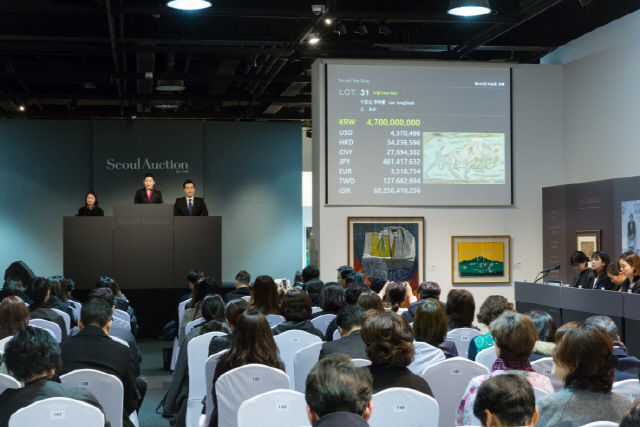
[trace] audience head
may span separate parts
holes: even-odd
[[[314,266],[310,265],[304,268],[302,272],[302,278],[304,283],[306,283],[314,279],[318,279],[320,274],[318,268]]]
[[[367,421],[371,415],[373,407],[371,400],[372,392],[372,376],[367,372],[354,366],[350,358],[344,354],[332,354],[316,363],[306,379],[305,398],[307,405],[307,412],[309,420],[312,425],[325,415],[336,412],[347,412],[360,415]]]
[[[353,268],[352,267],[348,265],[343,265],[345,266],[342,266],[337,269],[338,273],[337,278],[338,284],[339,282],[341,286],[346,287],[346,278],[353,272]]]
[[[28,284],[25,292],[33,301],[33,305],[38,305],[46,302],[49,296],[49,281],[42,277],[36,277]]]
[[[294,278],[294,282],[297,283],[302,283],[302,269],[297,269]]]
[[[192,296],[192,300],[190,306],[192,308],[198,303],[202,302],[206,296],[213,294],[219,294],[221,289],[220,286],[217,282],[213,277],[207,277],[204,279],[199,281],[195,284]]]
[[[444,342],[447,332],[447,327],[448,319],[444,308],[438,299],[425,299],[418,307],[414,315],[414,320],[413,327],[416,341],[424,342],[436,347]]]
[[[514,307],[506,298],[500,295],[491,295],[485,300],[480,308],[477,318],[479,322],[487,326],[487,327],[505,311],[513,311]]]
[[[354,330],[361,328],[361,318],[365,311],[363,308],[357,305],[350,305],[341,309],[338,313],[336,317],[336,325],[340,331],[343,337],[348,335]]]
[[[28,308],[23,301],[17,296],[12,295],[4,298],[0,305],[0,340],[13,335],[14,335],[19,331],[27,327],[30,318]]]
[[[114,308],[115,304],[113,292],[108,288],[99,288],[92,290],[88,297],[88,301],[95,299],[101,299],[108,303],[110,307]]]
[[[251,297],[250,304],[251,308],[259,311],[265,315],[274,314],[280,314],[280,308],[281,302],[276,283],[269,275],[261,275],[256,278],[251,289]]]
[[[598,278],[607,275],[607,269],[610,263],[610,257],[606,252],[602,251],[594,251],[591,258],[592,264],[592,268]]]
[[[65,280],[67,285],[67,289],[69,293],[72,293],[75,289],[75,285],[74,281],[70,278],[66,277]]]
[[[621,286],[628,278],[622,273],[620,263],[618,262],[614,262],[608,265],[607,274],[613,283],[617,286]]]
[[[52,276],[48,278],[49,282],[50,295],[54,295],[66,303],[68,300],[68,291],[66,281],[63,276]]]
[[[607,333],[613,341],[620,341],[619,332],[617,326],[611,318],[607,316],[590,316],[585,322],[585,327],[599,327]]]
[[[369,290],[369,287],[363,284],[356,283],[352,283],[346,287],[345,292],[345,300],[348,305],[353,305],[357,304],[358,299],[360,295],[364,292]]]
[[[414,334],[406,319],[402,316],[389,312],[382,312],[368,311],[363,316],[362,321],[361,336],[366,346],[365,350],[368,357],[371,361],[373,365],[381,365],[389,367],[405,367],[411,364],[415,352],[413,344]]]
[[[530,357],[538,337],[537,330],[534,323],[528,316],[512,311],[505,311],[496,319],[489,326],[498,357],[520,360],[527,359]]]
[[[436,282],[429,281],[425,282],[421,282],[418,288],[417,292],[420,299],[428,299],[430,298],[438,300],[440,299],[441,289],[439,285]]]
[[[202,315],[204,320],[208,322],[214,320],[221,322],[225,322],[225,305],[223,300],[220,296],[216,294],[212,294],[205,297],[202,304]]]
[[[53,336],[47,331],[43,329],[29,326],[17,332],[5,347],[4,361],[9,372],[13,377],[24,383],[43,376],[54,375],[55,371],[61,368],[61,360],[59,347]]]
[[[640,398],[637,398],[632,404],[627,411],[620,422],[619,427],[636,427],[640,426]]]
[[[367,285],[367,282],[363,274],[359,272],[353,272],[347,276],[345,280],[346,284],[346,286],[353,283],[357,283],[365,285]]]
[[[200,270],[196,269],[190,270],[187,276],[187,280],[189,283],[191,289],[193,289],[194,285],[200,280],[205,278],[205,277],[204,273]]]
[[[483,382],[478,389],[473,407],[473,413],[480,420],[482,427],[491,427],[498,426],[502,427],[533,426],[538,422],[538,415],[533,388],[523,375],[515,374],[508,374],[492,377]]]
[[[240,315],[249,309],[249,304],[246,300],[242,299],[236,299],[231,301],[226,305],[225,310],[225,316],[230,329],[233,331]]]
[[[238,272],[235,279],[236,283],[236,287],[249,287],[251,278],[250,274],[245,270],[240,270],[242,271]]]
[[[82,306],[81,311],[80,319],[78,323],[79,328],[82,329],[88,326],[97,326],[100,328],[109,330],[112,317],[112,306],[102,299],[95,298],[88,301]]]
[[[324,286],[320,294],[319,303],[321,308],[325,311],[333,312],[337,313],[339,310],[347,305],[345,298],[345,290],[339,285],[331,285],[329,286]]]
[[[387,282],[383,279],[378,278],[374,278],[370,280],[370,284],[369,288],[373,291],[377,293],[380,293],[386,283]]]
[[[283,297],[281,305],[281,314],[285,319],[287,321],[300,322],[305,321],[310,319],[312,314],[312,308],[311,301],[307,292],[297,289],[290,289]]]
[[[589,259],[584,252],[580,251],[575,251],[572,255],[570,259],[570,263],[577,272],[581,272],[587,269],[588,265]]]
[[[101,276],[98,280],[95,287],[96,288],[106,287],[112,290],[114,297],[118,297],[120,295],[120,291],[118,283],[110,277],[106,276]]]
[[[357,305],[361,307],[366,311],[370,310],[374,310],[380,312],[384,312],[384,306],[382,300],[377,293],[371,290],[369,290],[361,293],[357,301]]]
[[[631,280],[633,280],[634,276],[640,275],[640,258],[635,252],[631,251],[627,251],[621,255],[619,262],[621,270],[624,275]]]
[[[557,330],[557,326],[551,315],[544,311],[535,310],[530,312],[526,313],[531,319],[534,323],[536,327],[539,341],[548,342],[555,342],[555,337]]]
[[[595,392],[606,393],[610,392],[612,387],[617,359],[613,352],[613,343],[611,337],[602,328],[595,326],[588,326],[582,323],[575,323],[571,325],[563,325],[558,332],[556,338],[556,349],[554,357],[553,375],[564,380],[565,386],[583,390],[589,390]]]
[[[305,288],[308,293],[311,300],[313,306],[320,306],[320,296],[321,292],[325,285],[321,280],[316,280],[306,285]]]
[[[233,369],[247,364],[254,363],[262,364],[275,368],[284,369],[284,365],[280,359],[278,349],[273,338],[273,333],[268,322],[263,314],[257,310],[251,309],[241,314],[238,318],[235,327],[232,345],[228,352],[221,356],[219,360],[228,362]]]
[[[449,329],[464,328],[470,328],[473,322],[475,310],[475,302],[472,294],[467,289],[453,289],[448,294],[445,308],[449,323]]]
[[[24,292],[24,286],[21,280],[17,276],[13,276],[6,279],[3,287],[3,291],[9,294],[15,294],[20,292]]]
[[[386,299],[391,305],[391,309],[393,312],[397,312],[401,305],[405,301],[407,297],[407,293],[405,284],[400,282],[390,282],[387,287],[386,295]]]

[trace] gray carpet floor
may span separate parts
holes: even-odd
[[[171,348],[174,342],[169,342],[158,339],[148,339],[137,341],[142,354],[141,373],[141,377],[147,381],[148,385],[148,390],[138,416],[140,427],[169,427],[168,420],[164,419],[160,414],[156,414],[155,410],[169,388],[172,380],[172,372],[167,370],[163,370],[163,348]]]

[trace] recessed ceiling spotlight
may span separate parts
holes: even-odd
[[[24,105],[20,105],[19,108],[20,111],[25,111],[25,107]]]
[[[327,25],[331,25],[333,23],[333,19],[328,18],[326,19],[325,20],[325,24]]]
[[[469,17],[470,16],[477,16],[491,13],[491,9],[489,4],[489,0],[451,0],[449,9],[448,13],[453,15]]]
[[[167,6],[177,9],[184,10],[198,10],[210,7],[212,5],[210,1],[204,0],[172,0],[167,2]]]

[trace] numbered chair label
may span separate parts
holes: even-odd
[[[251,378],[251,382],[261,382],[261,378],[259,377],[254,377],[256,376],[252,377]]]
[[[292,339],[291,337],[291,342],[299,342],[299,338],[297,337],[293,337]]]
[[[470,339],[470,337],[468,336],[462,336],[461,339],[462,342],[469,341]]]
[[[407,410],[407,405],[403,404],[396,404],[394,407],[394,412],[406,412]]]
[[[65,410],[58,410],[56,411],[51,411],[50,414],[50,419],[53,420],[61,420],[66,419],[66,414]]]
[[[451,373],[452,377],[454,375],[462,375],[461,369],[452,369]]]
[[[276,407],[276,411],[278,412],[289,411],[289,407],[287,403],[283,403],[285,404],[277,404]]]
[[[84,388],[90,387],[90,381],[83,380],[85,381],[79,381],[79,387]]]
[[[635,400],[638,396],[638,393],[630,393],[630,395],[629,395],[631,399],[631,400]]]
[[[552,375],[552,369],[544,369],[544,375]]]

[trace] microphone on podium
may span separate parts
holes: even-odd
[[[555,265],[557,266],[553,267],[543,270],[537,275],[535,281],[534,279],[534,283],[536,283],[540,280],[547,276],[551,271],[560,269],[562,267],[559,265]],[[542,274],[542,276],[538,277],[538,276]]]

